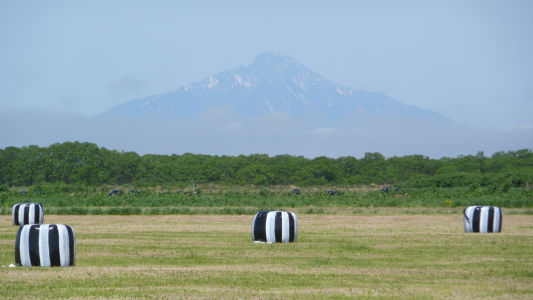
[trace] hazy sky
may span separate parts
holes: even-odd
[[[67,113],[90,117],[129,100],[175,89],[182,85],[200,80],[209,74],[249,64],[259,52],[272,51],[287,54],[332,81],[352,88],[383,92],[401,102],[436,111],[464,125],[484,129],[513,130],[533,129],[533,1],[227,1],[84,1],[16,1],[2,0],[0,4],[0,117],[29,110],[42,112]]]

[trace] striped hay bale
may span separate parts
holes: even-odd
[[[479,232],[484,233],[497,232],[501,232],[502,222],[502,212],[499,207],[491,206],[469,206],[464,209],[464,232]]]
[[[38,203],[20,203],[14,205],[12,211],[12,217],[13,225],[42,224],[44,219],[44,210],[42,204]]]
[[[54,266],[74,266],[76,253],[75,246],[76,243],[74,230],[70,225],[56,224],[43,224],[39,225],[25,225],[20,227],[17,234],[15,246],[15,257],[16,265],[21,266],[41,266],[45,267]]]
[[[259,211],[254,217],[252,224],[252,240],[255,242],[265,242],[270,243],[279,242],[283,242],[283,243],[296,241],[298,224],[297,218],[294,213],[285,211]]]

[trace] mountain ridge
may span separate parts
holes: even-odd
[[[181,119],[193,118],[209,110],[218,109],[230,111],[244,118],[252,118],[272,114],[285,114],[297,120],[312,120],[318,126],[335,126],[347,120],[363,122],[367,119],[380,120],[396,120],[400,122],[421,121],[428,121],[435,124],[449,124],[453,123],[450,119],[435,112],[403,104],[382,93],[354,89],[336,84],[307,68],[302,64],[287,55],[265,52],[258,55],[250,65],[212,74],[197,82],[181,86],[176,90],[147,97],[130,100],[95,117],[95,119],[120,116],[128,118],[165,120],[175,118]]]

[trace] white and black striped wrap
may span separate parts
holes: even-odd
[[[44,219],[44,210],[42,204],[38,203],[20,203],[14,205],[12,211],[12,217],[13,225],[42,224]]]
[[[70,225],[56,224],[42,224],[38,225],[26,225],[19,227],[15,244],[15,259],[16,265],[23,266],[60,266],[62,267],[75,265],[76,249],[75,250],[76,243],[74,230]]]
[[[502,212],[499,207],[491,206],[470,206],[465,208],[463,212],[464,216],[464,232],[477,232],[486,233],[497,232],[501,232],[502,222]]]
[[[294,213],[285,211],[259,211],[254,217],[252,224],[252,240],[257,241],[270,243],[279,242],[294,242],[297,238],[297,233],[298,223],[296,215]]]

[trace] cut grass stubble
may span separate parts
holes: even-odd
[[[70,268],[7,268],[14,260],[14,243],[17,227],[9,225],[0,225],[0,298],[28,298],[73,297],[166,298],[191,297],[226,298],[308,297],[399,296],[405,298],[448,297],[501,297],[528,298],[533,296],[533,225],[533,215],[505,215],[502,234],[464,234],[462,224],[462,215],[398,215],[386,216],[310,215],[300,214],[298,242],[289,244],[254,244],[251,240],[251,216],[217,215],[85,216],[55,215],[46,216],[45,221],[73,225],[77,236],[77,266]],[[0,216],[0,224],[11,224],[10,216]]]

